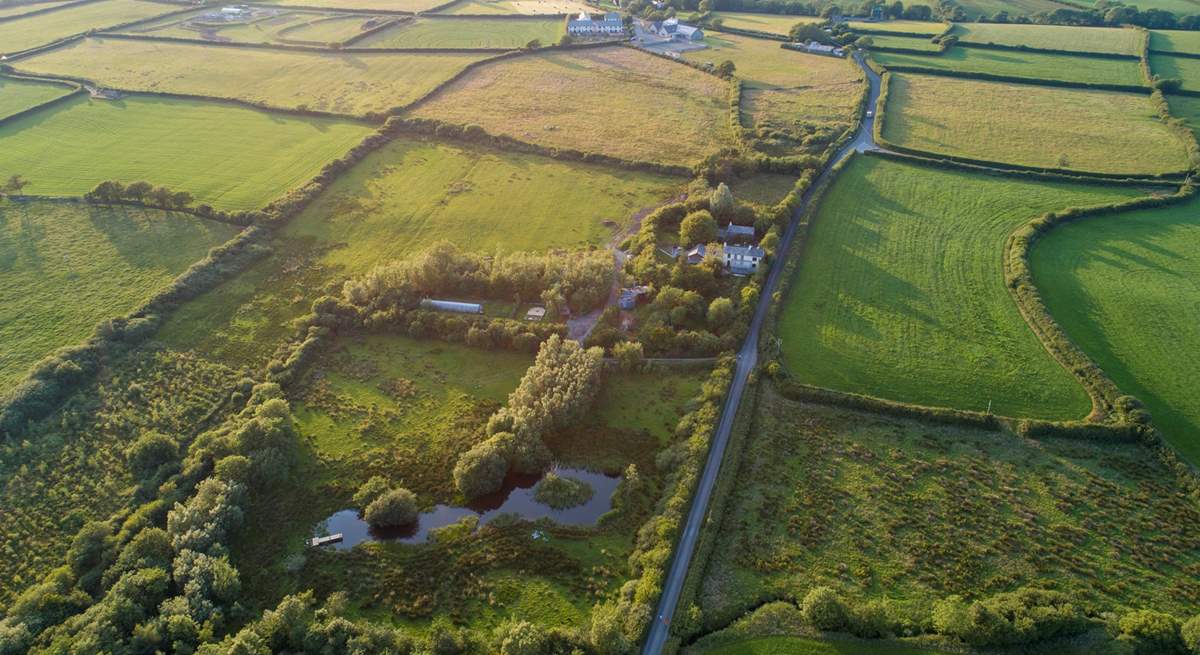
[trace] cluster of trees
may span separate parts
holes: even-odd
[[[100,203],[132,202],[167,209],[188,209],[195,198],[188,191],[174,191],[164,186],[155,186],[145,181],[137,181],[126,185],[114,179],[98,183],[91,191],[84,194],[84,198],[87,202]]]
[[[543,342],[536,358],[508,399],[507,405],[489,419],[487,427],[488,438],[460,456],[452,473],[457,487],[468,499],[498,490],[510,469],[522,473],[539,473],[550,463],[551,455],[543,440],[544,435],[568,425],[582,417],[591,406],[600,387],[604,352],[598,348],[583,349],[577,342],[562,339],[556,335]]]
[[[410,525],[418,519],[419,511],[415,494],[404,487],[391,487],[387,480],[381,476],[374,476],[359,487],[353,498],[354,505],[358,507],[364,519],[373,527],[392,527]]]
[[[455,245],[442,241],[414,258],[379,265],[362,277],[345,283],[342,296],[352,305],[373,311],[393,307],[414,308],[424,297],[455,296],[523,301],[537,299],[544,303],[550,316],[556,316],[562,310],[585,312],[605,303],[611,289],[613,264],[611,255],[602,250],[574,252],[496,254],[487,256],[460,251]]]

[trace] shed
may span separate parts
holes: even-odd
[[[546,307],[531,307],[527,312],[525,316],[526,320],[533,321],[539,321],[544,319],[546,314]]]
[[[428,298],[421,301],[420,306],[424,309],[457,313],[472,314],[484,314],[482,304],[456,301],[429,299]]]

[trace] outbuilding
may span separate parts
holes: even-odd
[[[430,299],[421,300],[420,306],[424,309],[456,313],[471,314],[483,314],[484,312],[482,305],[477,303]]]

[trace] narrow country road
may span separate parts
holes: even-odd
[[[871,113],[869,117],[864,116],[858,131],[850,142],[834,155],[804,196],[782,238],[764,286],[746,338],[737,356],[737,365],[718,426],[713,436],[710,451],[666,579],[656,614],[643,649],[643,655],[660,655],[669,637],[670,627],[700,532],[706,523],[709,503],[729,439],[734,420],[751,372],[757,364],[758,339],[780,277],[801,216],[811,200],[812,191],[822,186],[831,174],[834,166],[855,151],[861,152],[875,148],[873,134],[875,105],[880,92],[880,78],[863,61],[857,52],[855,57],[871,85],[866,110]]]

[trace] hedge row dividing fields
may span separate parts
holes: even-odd
[[[176,6],[138,0],[105,0],[64,7],[51,11],[0,23],[0,53],[15,53],[88,31],[126,23],[179,10]]]

